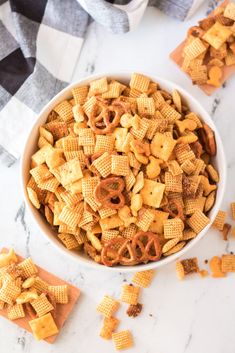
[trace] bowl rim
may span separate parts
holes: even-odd
[[[216,136],[217,152],[220,151],[221,158],[220,181],[220,194],[216,196],[216,201],[212,209],[213,214],[210,218],[210,222],[200,233],[178,252],[156,262],[150,262],[146,264],[141,264],[133,266],[119,266],[109,267],[96,263],[94,260],[82,258],[79,254],[67,249],[53,236],[49,236],[42,227],[42,222],[39,223],[37,216],[42,217],[29,201],[26,189],[26,180],[24,173],[27,163],[26,154],[31,135],[38,126],[39,120],[48,109],[52,109],[64,94],[71,92],[71,89],[77,86],[85,84],[91,81],[102,77],[115,78],[118,80],[118,77],[127,76],[129,80],[131,75],[134,71],[123,70],[118,72],[101,72],[97,74],[92,74],[72,83],[56,94],[43,108],[38,115],[28,134],[20,161],[20,172],[21,186],[24,197],[24,199],[27,209],[38,228],[45,238],[53,244],[55,248],[65,255],[77,262],[77,264],[94,269],[116,272],[128,273],[147,270],[151,269],[155,269],[168,264],[176,260],[188,251],[199,241],[204,237],[213,222],[221,204],[225,191],[227,176],[226,159],[223,144],[218,130],[209,114],[197,99],[195,98],[182,87],[174,82],[149,72],[143,71],[136,71],[149,77],[154,81],[160,84],[160,86],[167,86],[167,89],[174,89],[178,90],[184,99],[191,104],[196,105],[201,112],[200,114],[200,118],[207,120],[214,131]]]

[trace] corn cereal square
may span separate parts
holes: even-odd
[[[103,325],[100,332],[100,336],[105,339],[107,339],[107,340],[112,338],[112,333],[114,332],[118,325],[120,321],[116,318],[115,317],[111,317],[109,318],[105,317],[103,323]]]
[[[221,268],[222,272],[226,273],[229,272],[235,272],[235,255],[231,254],[226,254],[228,255],[222,255],[221,264]]]
[[[10,320],[14,320],[25,317],[25,314],[24,309],[22,304],[16,304],[12,306],[9,306],[7,312],[8,317]]]
[[[121,296],[121,301],[129,304],[133,304],[134,305],[138,303],[138,300],[140,291],[140,287],[137,287],[132,285],[124,284],[122,288],[123,290]]]
[[[174,219],[169,219],[165,221],[164,222],[164,236],[166,239],[177,238],[182,238],[183,234],[184,224],[180,218],[172,218]]]
[[[111,155],[107,152],[106,152],[101,155],[101,156],[94,160],[94,161],[92,164],[92,166],[94,166],[100,174],[101,176],[105,178],[110,174],[111,174],[112,163],[111,162]]]
[[[75,102],[75,105],[83,105],[85,102],[86,98],[88,94],[88,86],[80,86],[76,87],[71,90],[72,92],[73,97]]]
[[[66,285],[53,285],[55,286],[49,285],[48,288],[48,290],[55,298],[56,303],[63,304],[67,304],[69,299],[68,296],[68,286]]]
[[[213,223],[213,226],[219,230],[222,231],[224,226],[225,221],[227,214],[226,212],[219,210]]]
[[[142,207],[138,214],[138,218],[136,223],[137,227],[139,227],[142,231],[146,232],[149,230],[150,226],[152,223],[154,219],[155,215],[153,214],[152,210],[143,208]]]
[[[133,73],[131,76],[131,78],[130,85],[131,89],[136,89],[138,91],[143,92],[147,92],[150,83],[150,79],[147,77],[143,75],[137,73]]]
[[[21,289],[13,282],[15,281],[7,281],[6,283],[5,281],[0,289],[0,300],[10,305],[14,304],[13,303],[20,294],[21,293]]]
[[[122,176],[126,176],[130,173],[129,162],[128,156],[114,155],[112,155],[111,158],[111,173],[115,175]]]
[[[124,330],[126,331],[121,331],[117,333],[113,333],[112,335],[112,339],[114,343],[116,350],[120,350],[129,348],[133,346],[133,339],[130,331],[128,330]]]
[[[54,106],[54,111],[57,112],[60,117],[66,122],[71,120],[72,119],[73,119],[72,105],[66,100],[59,103],[55,108]]]
[[[23,278],[27,278],[33,275],[37,274],[38,271],[36,267],[31,258],[28,258],[17,264],[17,268],[21,270],[22,272],[22,276]]]
[[[182,192],[182,174],[181,174],[174,176],[169,172],[166,172],[165,175],[165,189],[166,191],[177,192]]]
[[[31,301],[30,303],[36,312],[38,317],[44,316],[46,314],[51,311],[55,309],[48,299],[47,300],[47,296],[43,293],[36,299]]]
[[[206,227],[206,225],[210,223],[210,219],[201,211],[200,210],[196,210],[194,214],[187,220],[188,224],[193,230],[195,232],[198,234],[199,233]]]
[[[205,52],[207,48],[205,46],[201,40],[199,39],[201,38],[196,38],[189,44],[188,44],[184,47],[184,51],[183,51],[186,57],[187,57],[191,60],[195,59],[196,58],[200,55]]]
[[[147,271],[136,272],[132,278],[132,282],[136,285],[140,287],[146,288],[149,287],[152,281],[155,274],[155,270],[145,270]]]
[[[57,235],[59,236],[58,237],[68,250],[70,250],[78,248],[79,245],[74,235],[71,234],[61,233]]]
[[[90,84],[89,95],[92,95],[101,94],[108,91],[108,82],[106,77],[103,77],[103,78],[93,81]]]
[[[97,306],[96,310],[100,313],[105,317],[108,318],[112,317],[112,316],[118,309],[120,305],[120,303],[111,297],[106,295],[107,296],[104,296],[102,300],[98,306]]]
[[[100,152],[100,153],[107,152],[112,152],[114,148],[114,144],[115,140],[114,141],[114,136],[110,135],[98,135],[96,136],[95,153]]]
[[[78,142],[79,146],[94,146],[95,144],[95,136],[93,130],[89,128],[81,128],[80,130],[79,128],[79,133]]]
[[[155,106],[154,99],[149,97],[139,97],[138,99],[137,97],[137,101],[138,113],[141,115],[154,115],[155,111]]]

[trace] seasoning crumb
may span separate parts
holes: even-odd
[[[199,271],[200,278],[201,276],[203,278],[208,276],[208,271],[203,269]]]
[[[222,233],[223,237],[223,238],[226,242],[228,239],[228,235],[231,229],[231,225],[227,223],[225,223],[223,227]]]
[[[126,312],[129,317],[136,317],[141,313],[143,306],[143,305],[139,303],[138,303],[134,305],[131,304],[131,306],[130,304]]]

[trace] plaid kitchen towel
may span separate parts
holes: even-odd
[[[91,19],[96,21],[114,33],[123,33],[134,29],[138,24],[145,10],[147,5],[158,7],[163,11],[182,20],[186,17],[194,5],[202,0],[120,0],[114,1],[94,0],[0,0],[0,160],[6,165],[11,165],[20,155],[28,132],[37,115],[44,105],[58,92],[70,82],[82,47],[86,30]]]

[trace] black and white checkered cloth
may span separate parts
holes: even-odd
[[[86,30],[91,19],[95,20],[114,33],[120,33],[132,30],[137,26],[145,10],[147,5],[156,6],[170,15],[177,17],[182,20],[186,17],[195,0],[119,0],[115,1],[93,0],[0,0],[0,160],[6,165],[10,165],[20,156],[26,136],[37,115],[45,104],[58,92],[70,82],[78,58],[81,51]]]

